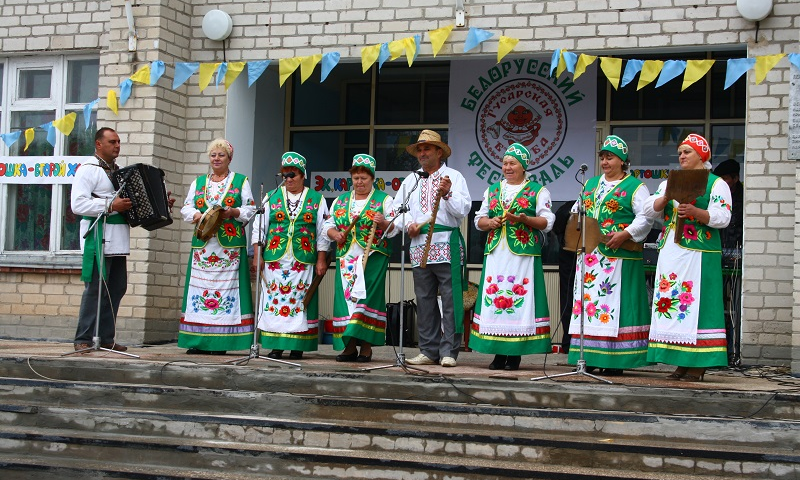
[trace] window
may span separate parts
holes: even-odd
[[[98,97],[99,61],[97,57],[76,56],[70,57],[0,58],[0,132],[24,131],[19,140],[10,147],[0,142],[0,170],[4,170],[4,175],[0,176],[0,212],[4,213],[0,221],[0,265],[11,266],[58,267],[75,267],[80,265],[79,219],[70,210],[71,177],[52,174],[80,163],[94,152],[94,136],[96,129],[96,112],[92,111],[87,130],[84,115],[84,106]],[[40,127],[71,112],[76,112],[75,127],[68,137],[57,133],[53,145],[47,140],[48,130]],[[26,146],[24,130],[34,128],[33,140]],[[8,169],[15,169],[15,174],[8,173]]]

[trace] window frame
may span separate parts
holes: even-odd
[[[0,132],[10,132],[12,112],[41,111],[55,111],[55,119],[74,111],[81,114],[85,103],[66,103],[69,67],[69,61],[90,60],[99,60],[99,54],[84,54],[17,57],[6,56],[0,57],[2,90],[0,101]],[[81,250],[63,250],[61,234],[69,199],[64,196],[72,183],[71,179],[48,179],[39,183],[52,185],[50,208],[49,239],[49,250],[7,250],[6,241],[8,236],[9,222],[15,222],[15,215],[6,215],[9,204],[10,188],[24,182],[5,176],[0,182],[0,260],[0,266],[50,269],[71,268],[81,268]],[[27,99],[19,98],[18,92],[20,71],[49,68],[51,72],[50,98]],[[57,134],[53,157],[47,157],[51,162],[84,163],[90,156],[66,156],[68,145],[67,136]],[[44,157],[11,156],[9,147],[0,141],[0,163],[14,163],[29,159],[39,161]],[[83,123],[77,124],[75,128],[83,128]],[[91,112],[98,111],[96,105]],[[18,142],[25,140],[23,135]]]

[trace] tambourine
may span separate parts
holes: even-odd
[[[202,215],[196,227],[196,234],[197,238],[203,241],[207,241],[216,234],[223,220],[222,214],[223,208],[218,205],[214,205],[206,210]]]

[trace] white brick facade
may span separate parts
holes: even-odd
[[[101,97],[144,64],[160,58],[168,65],[166,75],[155,87],[137,86],[130,100],[116,115],[101,107],[97,124],[116,128],[123,139],[122,161],[152,163],[166,170],[169,186],[181,199],[192,178],[208,169],[204,153],[206,141],[226,133],[226,95],[212,87],[200,94],[196,80],[172,91],[173,63],[185,61],[222,61],[222,44],[205,39],[200,27],[203,14],[216,7],[232,15],[234,28],[225,52],[227,60],[276,59],[339,51],[343,61],[360,62],[361,47],[398,39],[455,23],[454,1],[386,0],[247,1],[243,0],[137,0],[133,9],[139,37],[137,52],[129,53],[123,1],[0,0],[0,50],[5,57],[38,53],[100,52],[100,93]],[[800,1],[776,0],[772,13],[758,26],[740,17],[733,0],[569,0],[549,1],[465,0],[467,26],[491,30],[497,35],[468,54],[461,54],[467,28],[455,29],[438,57],[451,58],[463,55],[496,55],[499,34],[521,39],[514,53],[550,53],[555,49],[603,55],[670,52],[682,49],[693,51],[745,47],[749,56],[800,52]],[[745,363],[792,364],[793,373],[800,372],[800,250],[800,167],[788,158],[789,66],[784,58],[760,86],[755,84],[753,72],[748,73],[745,173],[745,252],[743,262],[743,354]],[[175,338],[179,312],[190,227],[179,222],[150,234],[138,230],[133,234],[129,289],[120,312],[123,338],[148,341]],[[43,325],[40,334],[26,331],[28,336],[71,338],[82,288],[76,274],[21,273],[0,271],[0,336],[17,336],[21,326]],[[426,34],[417,62],[433,57]]]

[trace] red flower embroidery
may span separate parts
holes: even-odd
[[[284,212],[280,211],[279,211],[275,213],[275,218],[277,222],[283,222],[285,219],[286,218]]]
[[[205,205],[205,201],[203,197],[196,199],[195,204],[196,208],[200,209],[201,208]]]
[[[229,207],[231,207],[234,205],[235,201],[234,197],[228,196],[224,199],[224,204]]]
[[[668,312],[672,304],[672,300],[669,298],[662,298],[658,301],[657,308],[659,313],[664,313]]]
[[[519,242],[523,244],[527,244],[530,240],[530,236],[528,232],[524,230],[520,229],[518,229],[514,232],[516,238]]]
[[[521,197],[517,199],[517,202],[520,207],[524,209],[527,208],[530,204],[529,200],[527,198]]]
[[[313,215],[309,212],[307,212],[303,214],[303,221],[307,223],[311,223],[313,220]]]
[[[499,309],[507,309],[512,307],[514,302],[512,298],[503,296],[499,296],[494,299],[494,305]]]
[[[289,306],[282,306],[279,311],[279,315],[285,317],[289,316],[291,310]]]
[[[281,240],[280,242],[280,237],[276,236],[274,236],[270,241],[268,248],[271,250],[275,250],[280,246]]]
[[[310,242],[308,237],[302,237],[300,240],[300,245],[303,251],[310,252],[312,251],[312,246]]]

